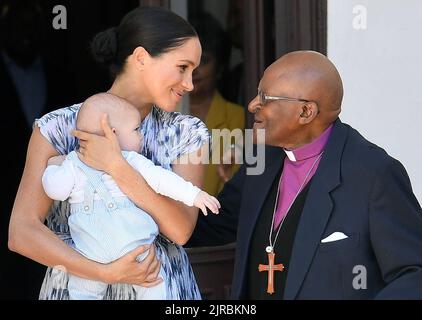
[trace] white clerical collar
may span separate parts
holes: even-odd
[[[290,161],[295,162],[297,161],[293,151],[286,150],[284,149],[285,152]]]
[[[328,140],[331,134],[333,127],[332,123],[320,136],[313,141],[307,144],[295,149],[288,150],[284,149],[285,152],[289,160],[292,162],[304,161],[305,160],[312,159],[317,156],[323,151]]]

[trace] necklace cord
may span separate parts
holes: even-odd
[[[281,221],[279,226],[274,240],[274,245],[272,242],[272,238],[273,230],[275,219],[275,214],[277,210],[280,188],[281,180],[283,175],[281,175],[280,180],[278,184],[278,186],[275,204],[269,236],[269,239],[270,249],[272,253],[280,231],[282,227],[283,223],[296,199],[301,192],[305,184],[318,161],[322,158],[324,151],[322,151],[318,156],[312,165],[310,170],[307,173],[307,174],[300,187],[294,198],[290,204],[282,220]]]

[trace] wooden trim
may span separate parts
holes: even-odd
[[[170,9],[170,0],[140,0],[139,2],[140,6],[155,6],[164,7]]]
[[[318,1],[317,12],[318,19],[316,23],[316,24],[318,32],[316,36],[318,40],[318,51],[324,54],[325,55],[327,55],[327,4],[327,0],[320,0]]]
[[[274,27],[274,5],[273,1],[252,0],[244,0],[244,45],[244,73],[245,77],[244,100],[247,105],[256,95],[259,82],[266,68],[275,60]],[[246,111],[247,128],[251,128],[253,123],[253,115]]]
[[[256,95],[257,88],[261,77],[266,67],[265,60],[266,53],[265,50],[265,42],[264,7],[264,1],[258,0],[245,0],[243,13],[244,29],[244,75],[246,80],[244,89],[245,94],[244,101],[247,103],[253,99]],[[253,116],[247,111],[247,126],[248,128],[252,127],[253,121]]]
[[[297,50],[314,50],[326,54],[327,48],[327,0],[286,0],[282,1],[275,1],[275,16],[276,44],[276,56],[279,57],[286,53]]]
[[[198,0],[190,1],[188,0],[188,15],[190,15],[195,16],[198,12],[202,12],[204,9],[204,5],[203,0]]]

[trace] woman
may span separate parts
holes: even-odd
[[[115,135],[111,131],[106,118],[101,122],[107,134],[103,137],[76,131],[72,135],[80,103],[48,114],[37,121],[29,144],[26,164],[12,213],[9,230],[9,248],[49,267],[40,292],[40,299],[68,299],[67,283],[68,277],[67,272],[78,276],[111,284],[107,291],[107,299],[135,299],[131,284],[149,287],[159,284],[163,279],[157,279],[160,262],[168,277],[167,295],[172,299],[199,299],[200,295],[186,253],[181,246],[188,240],[196,223],[198,211],[153,192],[142,177],[136,173],[122,157]],[[209,134],[204,124],[197,119],[172,112],[185,94],[193,89],[192,72],[198,66],[201,55],[201,47],[195,31],[186,21],[169,11],[159,8],[138,8],[124,16],[120,25],[97,35],[92,44],[92,51],[97,60],[109,66],[116,79],[108,92],[127,100],[137,107],[142,117],[141,129],[145,140],[142,153],[156,163],[173,171],[193,184],[202,187],[204,167],[200,164],[190,164],[189,157],[208,153]],[[76,137],[80,139],[80,156],[90,166],[109,173],[123,191],[140,207],[151,214],[164,237],[159,237],[145,260],[138,264],[136,257],[149,248],[141,247],[110,264],[103,265],[87,259],[73,249],[67,223],[69,207],[67,202],[52,202],[42,190],[41,178],[49,157],[66,154],[77,147]],[[155,258],[159,251],[160,261]],[[48,228],[43,225],[46,218]]]

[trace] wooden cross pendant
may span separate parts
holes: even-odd
[[[272,294],[274,293],[274,271],[283,271],[284,269],[284,265],[282,264],[278,264],[274,265],[275,256],[275,252],[268,252],[268,259],[269,263],[268,265],[260,264],[259,264],[258,268],[259,272],[266,271],[268,271],[268,282],[267,293]]]

